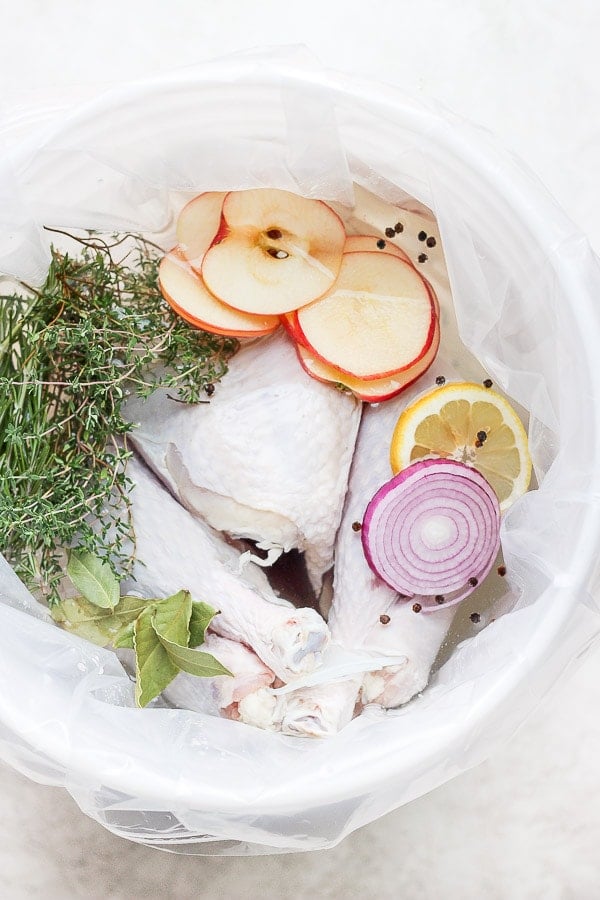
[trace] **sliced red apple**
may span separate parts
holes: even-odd
[[[320,359],[348,374],[363,380],[383,379],[414,367],[428,351],[434,339],[437,317],[434,300],[424,280],[412,266],[394,255],[368,252],[352,252],[344,254],[338,279],[329,293],[315,302],[298,310],[295,325],[300,336],[299,343],[304,344]]]
[[[344,249],[344,253],[363,251],[369,252],[388,253],[400,258],[414,266],[410,257],[405,251],[383,238],[371,235],[351,235],[347,237]],[[438,299],[430,283],[421,275],[431,294],[438,318],[440,314],[440,308]],[[383,248],[379,245],[383,243]]]
[[[192,325],[213,333],[237,337],[256,337],[272,333],[280,324],[277,316],[262,316],[246,314],[233,309],[222,303],[207,290],[200,276],[196,274],[182,252],[176,248],[162,258],[159,268],[159,285],[164,298],[178,314]]]
[[[392,244],[391,242],[379,237],[370,235],[352,235],[347,237],[344,249],[344,253],[353,252],[367,252],[388,253],[397,256],[407,262],[412,264],[409,256],[400,248]]]
[[[298,311],[293,311],[281,316],[281,323],[296,343],[310,349],[310,346],[298,322]],[[439,303],[437,297],[430,284],[424,279],[423,279],[431,298],[437,320],[439,319],[440,311]]]
[[[388,399],[413,382],[404,381],[402,373],[381,380],[381,386],[378,379],[369,381],[354,378],[349,375],[317,358],[308,345],[305,337],[298,323],[298,312],[294,311],[281,316],[281,323],[294,341],[297,347],[300,360],[307,372],[320,380],[338,382],[350,387],[350,381],[357,383],[352,389],[356,395],[365,400],[372,400],[372,391],[387,390],[389,381],[401,386],[392,393],[385,396],[378,397],[379,400]],[[430,349],[423,359],[427,360],[424,366],[415,377],[419,377],[429,366],[437,354],[439,342],[439,303],[431,285],[424,279],[434,306],[436,317],[436,335]],[[305,360],[310,362],[311,370],[304,364]],[[373,385],[372,389],[366,389],[368,384]]]
[[[436,321],[434,339],[428,351],[413,367],[388,378],[369,380],[357,379],[326,363],[319,359],[308,349],[300,344],[296,344],[297,355],[304,370],[312,377],[322,382],[343,385],[353,392],[358,399],[368,402],[381,402],[390,399],[400,393],[425,373],[436,357],[439,346],[440,334],[439,325]]]
[[[181,211],[177,220],[176,233],[179,246],[192,267],[199,272],[206,252],[213,242],[220,228],[222,209],[226,194],[222,192],[206,192],[192,199]]]
[[[283,315],[280,318],[282,324],[286,330],[296,343],[307,346],[306,340],[298,324],[297,310]]]
[[[352,235],[347,237],[343,253],[362,251],[384,253],[388,253],[399,257],[415,267],[409,255],[402,249],[393,244],[388,240],[372,235]],[[433,300],[438,318],[440,314],[440,308],[438,299],[430,283],[421,275],[429,290]],[[379,245],[383,243],[383,248]]]
[[[283,314],[313,301],[331,288],[340,269],[345,238],[344,226],[335,212],[322,201],[306,198],[281,190],[256,189],[229,193],[223,203],[223,237],[207,251],[202,266],[202,275],[207,288],[223,302],[241,311],[256,314]]]
[[[431,298],[434,308],[436,316],[439,320],[440,314],[440,306],[439,301],[435,292],[432,286],[428,280],[421,276],[426,286]]]

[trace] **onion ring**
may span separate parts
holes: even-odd
[[[469,465],[450,459],[428,459],[419,461],[403,470],[380,488],[370,502],[365,513],[361,534],[364,553],[368,564],[375,574],[405,598],[418,601],[424,611],[431,611],[457,604],[471,594],[489,572],[500,548],[500,511],[497,496],[483,475]]]

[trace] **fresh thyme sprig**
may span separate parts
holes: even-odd
[[[127,514],[129,486],[126,474],[127,436],[132,426],[121,417],[121,407],[132,391],[147,397],[159,384],[176,390],[177,399],[193,404],[208,397],[204,389],[226,373],[227,361],[237,348],[237,341],[194,329],[176,315],[162,299],[157,280],[159,249],[139,235],[122,235],[108,240],[97,234],[70,236],[81,248],[76,255],[53,249],[48,275],[41,289],[0,295],[0,548],[22,579],[53,603],[58,599],[57,586],[64,570],[64,549],[72,546],[113,559],[121,570],[127,568],[133,534]]]

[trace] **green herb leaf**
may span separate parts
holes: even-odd
[[[107,615],[97,607],[82,598],[65,599],[51,608],[51,613],[55,622],[68,631],[99,646],[106,646],[111,643],[112,638],[106,627],[106,619],[111,613],[106,610]],[[119,621],[117,631],[121,628],[123,622]]]
[[[63,600],[51,608],[51,613],[55,621],[68,631],[101,646],[116,645],[116,639],[126,626],[131,626],[140,613],[148,607],[149,601],[135,597],[124,596],[114,610],[103,609],[89,602],[82,597]],[[127,646],[121,643],[117,646]]]
[[[108,563],[91,553],[86,552],[70,551],[67,569],[67,574],[75,586],[89,603],[101,608],[114,609],[119,601],[119,583]]]
[[[240,346],[235,339],[211,334],[188,325],[163,299],[157,280],[161,249],[141,235],[123,234],[111,238],[98,234],[69,235],[61,231],[61,243],[69,252],[53,248],[46,282],[36,290],[21,286],[17,292],[0,294],[0,549],[28,586],[51,605],[59,601],[65,549],[71,547],[103,557],[108,555],[116,574],[132,572],[134,537],[129,509],[131,485],[125,470],[131,452],[123,438],[132,428],[123,408],[129,393],[147,396],[163,386],[184,403],[206,401],[208,390],[227,372],[227,361]]]
[[[152,604],[139,615],[135,622],[134,629],[134,647],[136,655],[136,677],[135,698],[137,706],[144,707],[164,690],[179,672],[179,667],[171,661],[167,652],[156,633],[153,622],[156,610]]]
[[[190,591],[182,590],[170,597],[155,603],[154,624],[155,629],[169,640],[182,646],[188,647],[190,636],[189,626],[192,610],[192,601]]]
[[[233,675],[215,657],[208,653],[180,645],[169,640],[160,632],[154,619],[154,629],[171,662],[181,670],[193,675],[201,677],[212,677],[220,675]]]
[[[181,591],[157,606],[152,620],[154,629],[171,662],[181,670],[200,677],[211,677],[231,674],[223,665],[210,654],[191,649],[189,645],[196,646],[204,642],[205,631],[217,611],[204,602],[192,602],[189,591]]]
[[[190,637],[188,642],[189,647],[197,647],[204,643],[206,630],[214,617],[218,612],[206,603],[197,601],[192,601],[192,608],[189,626]]]
[[[200,677],[210,677],[232,674],[210,654],[189,648],[192,640],[195,647],[203,643],[205,632],[216,611],[206,603],[192,601],[189,591],[182,590],[168,598],[148,600],[125,595],[113,609],[99,607],[83,597],[64,600],[52,608],[53,618],[64,628],[101,646],[111,645],[115,648],[134,649],[136,657],[136,704],[142,708],[161,693],[181,670]]]
[[[132,622],[122,628],[121,630],[116,636],[113,642],[113,646],[116,650],[118,648],[129,649],[135,649],[134,641],[135,623]]]

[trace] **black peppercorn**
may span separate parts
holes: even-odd
[[[420,263],[424,263],[426,260],[427,262],[428,257],[425,253],[421,253],[418,257],[418,262]]]
[[[441,375],[436,377],[435,382],[437,385],[441,385],[445,384],[446,380],[444,376],[442,375]]]
[[[271,229],[266,232],[268,238],[274,240],[278,240],[282,238],[282,232],[278,229]]]
[[[475,577],[470,577],[468,580],[469,585],[473,587],[476,587],[478,583],[479,583],[477,578]]]
[[[483,381],[483,385],[484,387],[489,389],[490,388],[493,386],[493,382],[492,380],[488,378]]]
[[[380,249],[384,249],[386,246],[386,241],[382,239],[378,239],[380,240],[377,240],[377,247]]]
[[[385,235],[389,238],[391,238],[395,236],[395,229],[391,227],[389,227],[385,229]]]
[[[431,248],[435,247],[436,245],[436,241],[435,237],[432,236],[427,238],[426,245],[427,246]]]
[[[394,227],[395,232],[398,233],[402,233],[404,229],[403,223],[397,222]]]
[[[209,397],[213,395],[215,391],[215,387],[214,384],[210,383],[204,386],[204,388],[205,393],[209,396]]]
[[[391,621],[390,616],[386,614],[382,614],[379,618],[380,623],[383,625],[387,625]]]
[[[470,615],[470,621],[476,624],[480,622],[481,617],[479,613],[475,612]]]
[[[421,241],[425,241],[427,238],[427,233],[424,231],[420,231],[418,235],[418,240]]]
[[[443,604],[445,601],[445,596],[443,595],[436,595],[435,598],[435,602],[438,604]]]
[[[477,438],[482,444],[487,439],[487,435],[486,431],[482,430],[481,430],[477,432]]]
[[[415,613],[420,613],[422,609],[422,608],[421,604],[417,602],[413,604],[412,609]]]
[[[357,521],[356,521],[352,523],[352,530],[355,532],[360,532],[362,527],[361,523]]]
[[[507,570],[505,565],[500,565],[497,570],[498,574],[498,575],[502,576],[502,577],[506,575]]]

